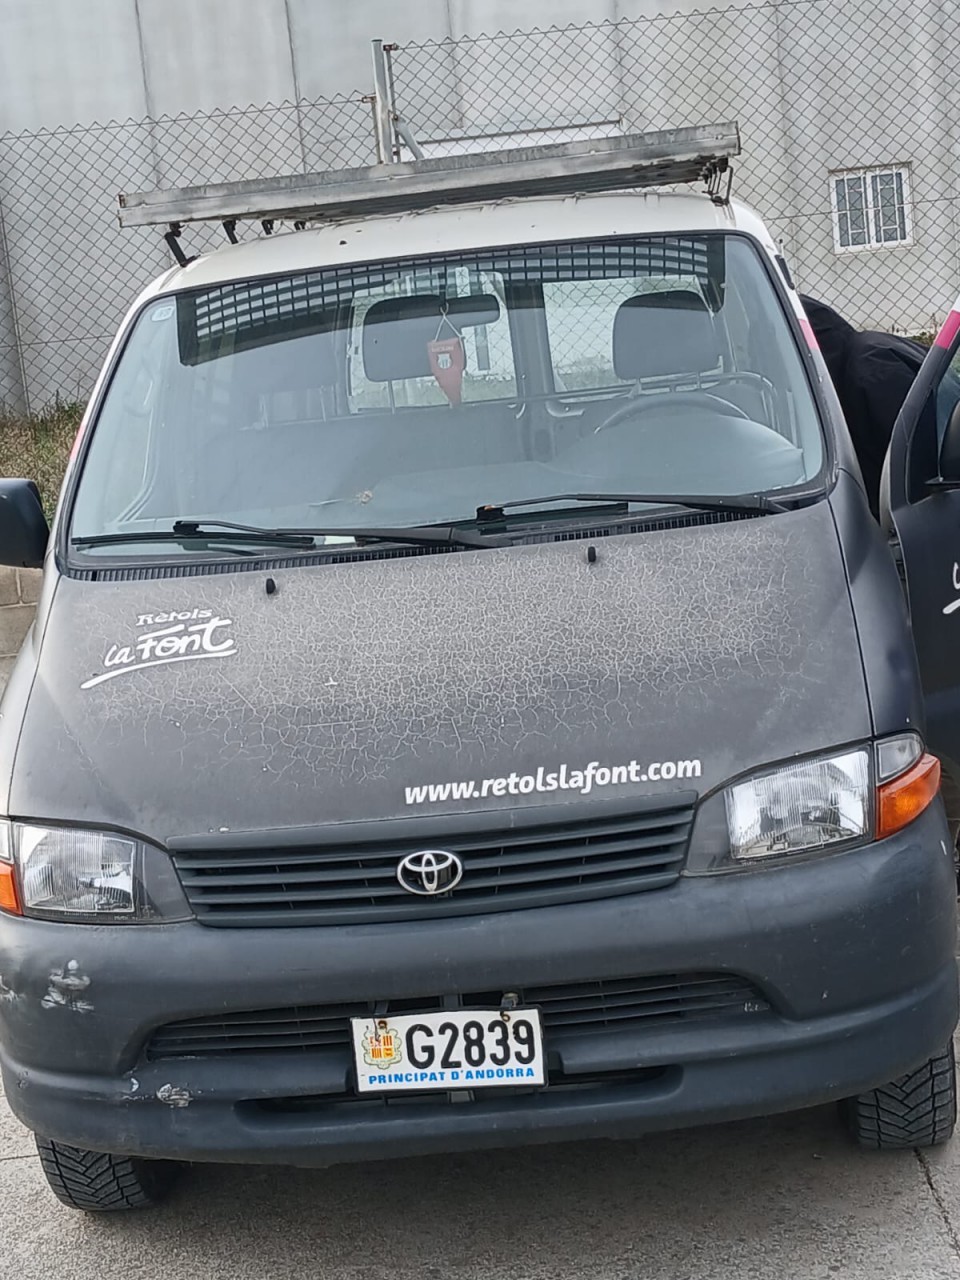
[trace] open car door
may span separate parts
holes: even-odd
[[[942,758],[947,773],[960,783],[960,303],[959,299],[921,368],[896,421],[886,462],[881,493],[881,520],[893,540],[905,580],[912,627],[926,702],[928,746]]]

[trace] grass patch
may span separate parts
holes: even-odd
[[[34,479],[38,484],[48,518],[53,514],[70,451],[85,407],[82,403],[62,401],[58,399],[39,411],[29,415],[16,415],[0,406],[0,476]]]

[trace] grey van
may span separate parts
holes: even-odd
[[[241,243],[173,267],[140,297],[122,326],[90,402],[50,532],[28,480],[0,484],[0,562],[45,567],[37,618],[10,679],[0,714],[0,1066],[10,1108],[33,1132],[54,1193],[81,1210],[123,1209],[156,1203],[182,1162],[329,1163],[653,1131],[838,1102],[854,1139],[868,1148],[927,1146],[951,1136],[957,1104],[951,1039],[958,1018],[953,841],[940,789],[960,767],[960,542],[960,408],[944,393],[960,360],[960,303],[938,339],[898,423],[885,478],[885,530],[872,519],[846,427],[785,263],[762,221],[745,206],[705,195],[636,191],[487,201],[349,218]]]

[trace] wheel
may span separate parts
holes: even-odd
[[[177,1166],[168,1162],[150,1161],[95,1152],[59,1143],[36,1135],[36,1144],[42,1167],[50,1188],[62,1203],[72,1208],[93,1212],[117,1211],[154,1207],[166,1197],[178,1172]]]
[[[957,1116],[957,1087],[953,1044],[944,1051],[894,1082],[847,1100],[842,1105],[844,1119],[851,1134],[861,1147],[879,1150],[932,1147],[946,1142],[953,1134]]]

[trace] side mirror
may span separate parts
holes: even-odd
[[[23,479],[0,479],[0,564],[28,568],[40,568],[43,563],[49,537],[49,528],[42,508],[39,490],[34,481]]]

